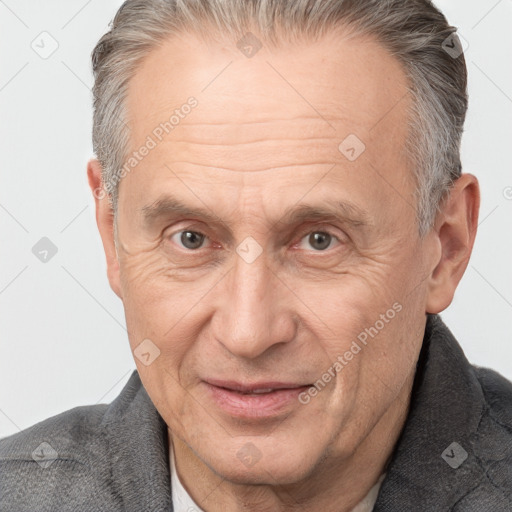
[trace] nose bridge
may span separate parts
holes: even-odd
[[[293,339],[294,333],[294,323],[289,313],[282,309],[279,303],[279,295],[276,291],[274,274],[268,267],[268,258],[262,249],[258,256],[253,252],[250,258],[244,256],[256,250],[254,242],[245,240],[237,248],[237,252],[234,256],[234,267],[226,283],[226,300],[222,301],[222,311],[216,311],[219,316],[215,335],[218,341],[222,343],[230,352],[241,357],[254,358],[260,355],[273,345]]]

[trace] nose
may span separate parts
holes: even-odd
[[[240,358],[255,359],[273,346],[290,342],[296,335],[297,322],[294,312],[295,296],[276,274],[277,272],[269,267],[264,251],[256,260],[249,263],[237,254],[234,254],[234,266],[227,276],[217,295],[217,307],[212,320],[213,336],[232,354]]]

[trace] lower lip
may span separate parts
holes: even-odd
[[[305,386],[298,388],[279,389],[265,394],[243,394],[235,391],[205,383],[210,394],[218,406],[226,412],[233,416],[249,418],[260,418],[274,416],[279,413],[286,407],[294,403],[299,403],[298,398],[301,392],[306,390],[311,386]]]

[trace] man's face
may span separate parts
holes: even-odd
[[[426,286],[423,279],[429,273],[426,242],[418,238],[412,170],[404,152],[410,99],[404,75],[398,63],[374,41],[330,36],[315,44],[287,45],[273,52],[264,47],[249,59],[235,47],[201,43],[190,36],[170,40],[149,55],[130,84],[127,104],[131,131],[130,151],[140,148],[150,135],[157,143],[120,182],[118,218],[119,292],[123,300],[132,351],[144,341],[153,359],[154,343],[161,353],[148,366],[135,359],[143,384],[170,429],[194,454],[218,474],[232,481],[274,484],[299,481],[321,466],[349,459],[373,429],[395,420],[407,401],[404,385],[411,382],[425,324]],[[193,95],[198,102],[160,142],[153,131]],[[208,384],[214,381],[225,386],[265,384],[298,388],[264,395],[245,395]],[[208,216],[174,209],[178,202],[191,210],[204,210]],[[315,393],[307,388],[324,379]]]

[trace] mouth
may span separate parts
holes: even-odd
[[[250,384],[243,384],[231,381],[218,381],[210,380],[204,382],[209,395],[217,407],[231,416],[242,418],[253,419],[275,417],[299,405],[298,395],[309,388],[311,384],[304,385],[295,383],[275,382],[262,382]]]
[[[229,380],[207,379],[205,382],[214,386],[242,393],[262,393],[284,389],[294,389],[312,385],[292,382],[268,381],[262,381],[246,384],[235,381]]]

